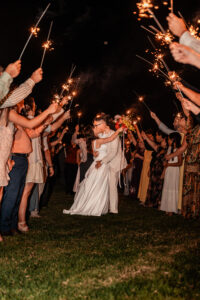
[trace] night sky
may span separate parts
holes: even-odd
[[[22,73],[16,81],[20,83],[24,80],[39,66],[42,54],[41,44],[45,41],[50,21],[54,20],[52,35],[55,50],[47,54],[44,63],[44,79],[34,90],[33,95],[38,105],[45,108],[50,101],[52,94],[60,91],[61,86],[69,74],[72,63],[77,65],[75,76],[81,77],[81,85],[79,95],[76,100],[82,109],[85,121],[90,122],[95,113],[103,111],[112,115],[123,112],[132,106],[137,113],[142,115],[144,128],[152,127],[153,123],[145,107],[137,102],[134,90],[139,94],[145,95],[145,101],[161,118],[165,122],[170,125],[173,115],[177,110],[174,100],[179,106],[171,89],[164,86],[163,80],[157,78],[150,73],[146,64],[138,60],[135,55],[139,54],[153,61],[152,55],[144,53],[146,49],[151,47],[146,37],[148,35],[140,28],[141,24],[147,25],[154,24],[154,20],[143,20],[139,23],[133,13],[136,9],[136,1],[118,0],[97,1],[93,0],[53,0],[51,4],[49,11],[40,24],[40,30],[39,37],[32,39],[22,59]],[[1,33],[0,64],[4,66],[18,58],[28,36],[28,30],[35,22],[49,1],[35,0],[28,0],[12,1],[1,1],[0,7],[1,15]],[[181,72],[181,77],[200,89],[200,72],[195,68],[174,63],[166,47],[166,60],[171,69]],[[175,14],[179,9],[187,21],[192,23],[200,10],[200,4],[198,0],[185,1],[179,0],[174,0]],[[157,1],[161,8],[155,12],[162,24],[166,28],[166,17],[168,13],[167,7],[162,5],[162,1]]]

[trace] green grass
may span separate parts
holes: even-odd
[[[157,299],[200,299],[200,222],[196,220],[185,220],[180,216],[168,217],[156,210],[142,207],[135,200],[120,196],[120,215],[107,215],[99,218],[95,217],[70,216],[62,214],[62,209],[71,206],[72,198],[65,196],[61,187],[57,187],[49,206],[50,207],[41,211],[42,218],[31,220],[30,225],[31,231],[27,234],[6,238],[4,245],[0,245],[0,300],[29,300],[33,299],[44,300],[103,299],[107,300],[120,299]]]

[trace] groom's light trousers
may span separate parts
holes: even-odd
[[[119,178],[119,172],[115,172],[110,169],[109,178],[109,187],[110,205],[110,212],[113,213],[118,213],[118,189],[117,189]]]

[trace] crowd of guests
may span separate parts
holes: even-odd
[[[59,104],[55,103],[50,104],[48,108],[42,112],[37,109],[34,99],[30,95],[35,84],[42,80],[42,68],[37,69],[25,82],[18,86],[12,84],[13,79],[19,75],[21,68],[21,61],[17,61],[8,65],[5,69],[0,68],[0,204],[0,242],[4,236],[28,232],[29,228],[27,221],[29,217],[39,217],[39,209],[47,204],[60,167],[60,171],[65,179],[66,193],[74,194],[92,162],[94,154],[91,145],[94,138],[92,127],[88,126],[81,128],[78,124],[68,140],[63,141],[69,127],[61,127],[70,117],[70,112],[67,108],[67,97],[63,97]],[[185,217],[199,217],[200,211],[200,92],[187,86],[179,80],[174,82],[174,88],[179,90],[176,95],[182,106],[182,111],[175,116],[172,130],[163,124],[155,113],[151,112],[150,116],[158,124],[158,129],[155,134],[150,130],[140,131],[139,126],[134,123],[134,131],[127,130],[122,135],[122,146],[127,162],[127,167],[122,171],[121,182],[123,182],[124,194],[139,200],[143,205],[160,209],[170,215],[180,213]],[[170,14],[168,18],[169,28],[173,34],[180,38],[180,43],[172,43],[169,48],[175,60],[181,63],[186,63],[200,68],[200,41],[191,35],[182,19]],[[117,115],[118,123],[122,122],[121,117]],[[115,126],[114,120],[110,121]],[[58,164],[61,158],[62,163]]]

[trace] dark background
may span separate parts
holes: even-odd
[[[153,20],[145,19],[139,22],[133,13],[136,9],[136,1],[120,0],[103,0],[99,1],[91,0],[53,0],[50,9],[39,25],[40,29],[39,37],[32,39],[22,59],[22,71],[20,76],[15,80],[19,83],[26,79],[40,64],[42,52],[41,44],[45,41],[51,19],[54,21],[52,35],[55,50],[47,54],[44,63],[44,80],[34,88],[33,94],[38,105],[44,108],[49,104],[52,94],[60,91],[61,86],[69,74],[72,63],[77,65],[75,76],[81,77],[81,83],[79,95],[76,99],[83,112],[83,120],[89,123],[97,112],[103,111],[113,116],[118,113],[122,113],[128,108],[133,107],[135,112],[142,115],[143,125],[146,128],[154,125],[145,107],[136,100],[134,89],[138,94],[145,95],[145,101],[160,117],[163,121],[170,125],[174,114],[177,110],[175,103],[179,104],[170,88],[165,87],[162,79],[157,78],[150,73],[146,64],[138,60],[135,55],[139,54],[153,60],[150,54],[146,54],[145,50],[151,48],[146,37],[147,33],[140,28],[141,24],[147,25],[151,24],[155,25]],[[27,0],[13,1],[7,0],[0,3],[1,19],[0,18],[1,31],[0,64],[4,66],[17,59],[27,39],[30,27],[34,25],[38,17],[49,1]],[[184,79],[195,86],[200,88],[200,72],[193,67],[176,64],[171,57],[166,47],[166,60],[171,69],[178,71]],[[174,0],[175,14],[179,9],[187,21],[193,23],[199,12],[200,4],[198,0],[185,1],[179,0]],[[169,11],[167,7],[162,5],[162,1],[153,1],[161,7],[155,13],[165,28],[167,27],[166,18]]]

